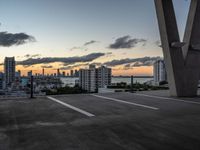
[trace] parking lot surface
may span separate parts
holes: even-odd
[[[56,96],[40,97],[33,99],[6,99],[0,100],[0,150],[158,150],[200,150],[200,98],[173,98],[162,95],[161,96],[150,93],[109,93],[107,94],[100,94],[68,95]]]

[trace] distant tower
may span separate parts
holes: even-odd
[[[59,78],[60,74],[60,69],[57,69],[57,75]]]
[[[72,69],[70,72],[71,77],[75,76],[74,75],[74,71]]]
[[[75,77],[79,77],[79,71],[77,70],[75,70],[75,74],[74,72]]]
[[[0,74],[0,90],[4,89],[4,75],[1,71]]]
[[[89,69],[95,69],[97,67],[95,65],[91,64],[89,65]]]
[[[45,71],[43,67],[42,72],[43,77],[45,75]]]
[[[21,76],[21,71],[19,70],[15,73],[15,77],[19,79]]]
[[[32,75],[32,70],[28,72],[27,75],[29,77],[33,76]],[[36,75],[37,77],[37,72]]]
[[[62,73],[63,78],[64,77],[66,76],[66,75],[64,71]]]
[[[15,71],[15,80],[16,82],[20,82],[21,80],[21,71],[19,69],[16,73]]]
[[[19,77],[21,77],[21,70],[18,70]]]
[[[13,57],[6,57],[4,61],[4,66],[5,80],[6,86],[8,86],[12,84],[15,80],[15,58]]]
[[[153,69],[154,75],[154,79],[155,83],[159,83],[163,81],[166,81],[167,79],[166,70],[164,60],[159,60],[155,62],[154,65]]]

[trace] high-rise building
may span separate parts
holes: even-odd
[[[103,88],[107,86],[111,85],[111,76],[112,72],[111,69],[104,66],[98,67],[100,68],[95,68],[95,66],[93,65],[91,66],[90,64],[89,69],[83,69],[79,70],[79,84],[81,88],[89,92],[95,92],[99,89],[97,88]]]
[[[87,91],[90,92],[95,92],[97,91],[96,80],[96,69],[94,68],[92,69],[80,69],[79,74],[79,84],[82,89]]]
[[[57,77],[60,77],[60,69],[57,69]]]
[[[70,76],[73,77],[74,75],[74,71],[72,70],[70,70]]]
[[[6,87],[12,85],[10,84],[14,83],[15,79],[15,58],[13,57],[6,57],[4,61],[4,69],[5,79],[4,77],[5,81]]]
[[[63,78],[64,77],[66,76],[66,75],[64,71],[62,73]]]
[[[154,80],[155,83],[159,83],[163,81],[167,81],[167,77],[165,65],[164,60],[159,60],[155,62],[153,66]]]
[[[18,74],[20,78],[21,76],[21,70],[18,70]]]
[[[34,74],[32,74],[32,70],[28,72],[27,75],[29,77],[30,77]],[[36,77],[38,75],[36,72]]]
[[[0,90],[3,90],[4,88],[4,75],[1,71],[0,73]]]
[[[16,73],[15,71],[15,77],[19,79],[21,76],[21,71],[19,69]]]
[[[97,67],[95,65],[91,64],[89,65],[89,69],[95,69]]]
[[[97,75],[96,74],[97,78],[97,84],[98,88],[105,88],[107,86],[111,85],[111,75],[112,73],[111,68],[108,68],[104,66],[102,66],[96,69],[98,70],[96,71]]]
[[[79,76],[79,71],[77,70],[75,70],[74,76],[77,77]]]
[[[42,72],[42,76],[45,76],[45,71],[43,67]]]
[[[15,81],[18,83],[20,83],[21,79],[21,71],[19,69],[16,73],[15,71]]]

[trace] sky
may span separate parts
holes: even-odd
[[[15,56],[17,63],[17,69],[20,69],[24,74],[31,69],[36,73],[40,73],[43,67],[46,73],[55,73],[57,68],[67,72],[72,69],[86,68],[89,64],[106,65],[113,68],[113,75],[152,75],[153,70],[152,65],[154,61],[163,57],[162,50],[158,45],[160,44],[160,39],[155,9],[154,0],[0,0],[0,63],[3,63],[4,57],[8,57]],[[181,37],[182,38],[189,7],[189,0],[174,0],[177,20]],[[0,70],[4,70],[1,64]]]

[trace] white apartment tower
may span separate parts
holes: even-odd
[[[97,84],[98,88],[105,88],[107,86],[111,85],[111,76],[112,72],[111,74],[111,68],[108,68],[104,66],[102,66],[96,69],[98,70],[96,71],[97,75]]]
[[[96,69],[94,68],[91,68],[87,69],[80,69],[79,74],[79,84],[82,89],[87,91],[90,92],[95,92],[97,91],[96,82]]]
[[[165,65],[164,60],[159,60],[155,62],[154,65],[153,69],[154,71],[154,79],[155,83],[159,83],[163,81],[167,81],[167,77]]]
[[[89,69],[80,69],[79,74],[79,84],[81,88],[89,92],[97,92],[98,88],[103,88],[111,84],[111,69],[104,66],[97,68],[93,65],[91,65],[90,64]]]
[[[4,88],[4,75],[1,71],[0,73],[0,90],[3,90]]]
[[[15,58],[13,57],[6,57],[4,61],[4,66],[5,80],[6,86],[10,86],[15,80]]]

